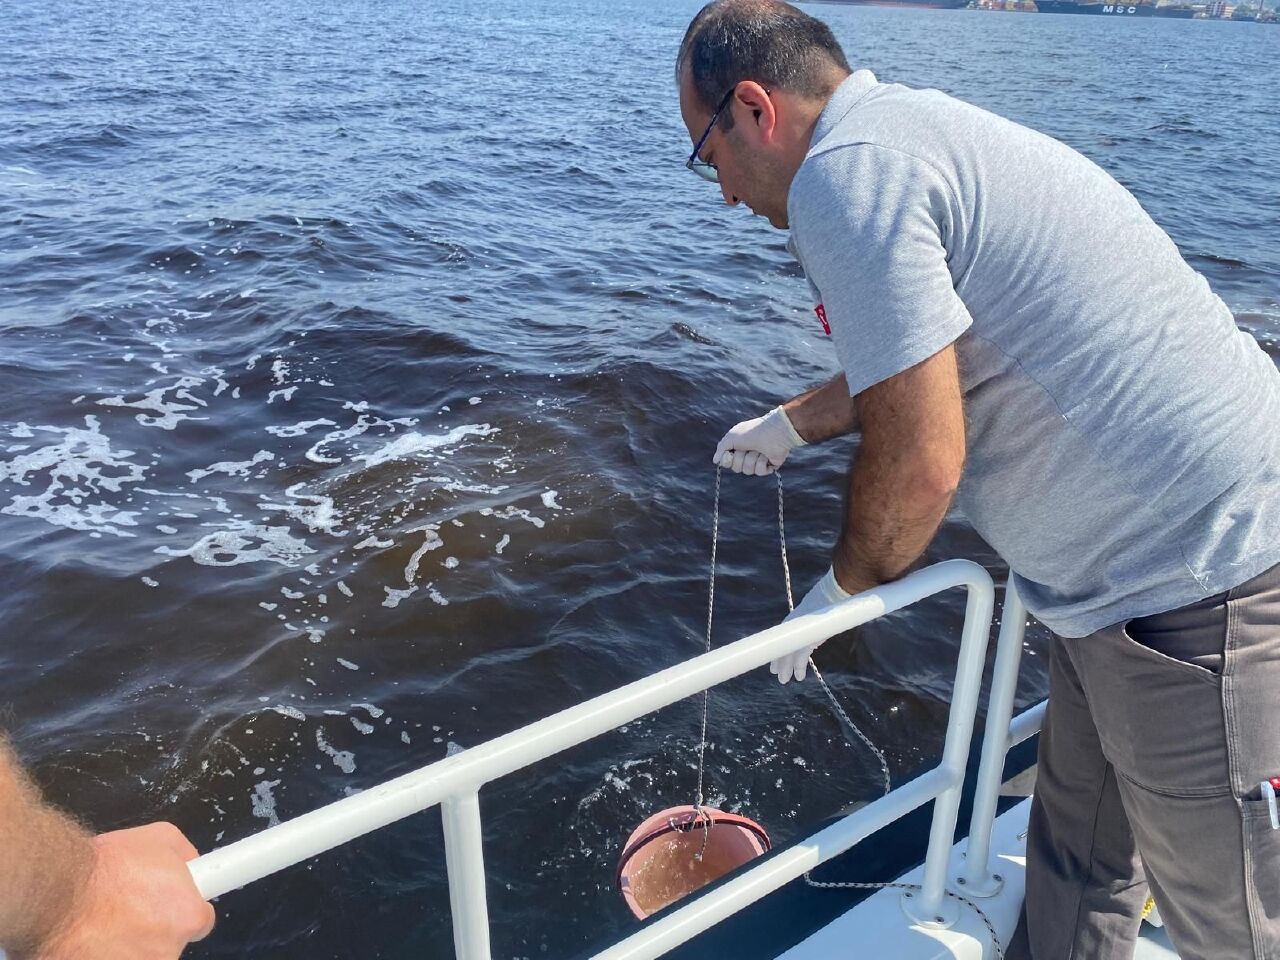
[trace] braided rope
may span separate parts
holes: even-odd
[[[698,816],[706,818],[701,847],[695,859],[700,862],[704,858],[714,820],[704,810],[704,774],[709,705],[709,688],[703,690],[700,736],[698,745],[697,786],[695,805]],[[705,644],[706,653],[710,653],[712,649],[712,630],[713,624],[721,490],[722,468],[717,465],[716,474],[712,532]]]
[[[891,777],[885,755],[848,716],[810,655],[808,663],[836,714],[845,725],[878,760],[881,770],[884,796],[891,792]],[[711,652],[717,553],[719,530],[722,468],[717,464],[714,500],[707,622],[705,644],[707,652]],[[707,817],[707,826],[704,830],[702,849],[696,857],[701,861],[707,847],[712,821],[704,809],[704,769],[707,734],[709,690],[704,690],[698,755],[697,808],[699,814]],[[898,882],[817,881],[809,871],[803,875],[806,885],[818,889],[861,889],[868,890],[901,889],[907,898],[923,889],[920,885]],[[789,612],[795,610],[786,544],[783,478],[777,471],[779,537],[786,598]],[[996,960],[1004,960],[1004,952],[995,928],[987,914],[970,898],[944,889],[943,894],[973,909],[990,934]]]

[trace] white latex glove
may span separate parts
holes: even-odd
[[[742,474],[764,476],[772,473],[782,466],[791,450],[806,443],[795,429],[784,409],[780,405],[762,417],[739,423],[727,432],[717,446],[712,462]]]
[[[829,569],[786,618],[784,622],[803,616],[819,612],[851,596],[836,581],[833,569]],[[805,678],[810,657],[818,645],[814,645],[770,662],[770,672],[776,675],[780,683],[785,684],[793,678],[801,682]]]

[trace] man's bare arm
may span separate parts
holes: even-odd
[[[164,822],[92,837],[73,820],[44,803],[10,751],[0,739],[0,850],[4,851],[0,880],[0,945],[16,960],[176,960],[186,944],[211,932],[215,914],[196,889],[186,864],[197,852],[176,827]]]
[[[954,349],[950,346],[921,363],[858,394],[857,402],[862,441],[851,469],[843,528],[832,559],[837,582],[848,592],[858,592],[902,576],[925,550],[942,522],[960,479],[965,456],[965,430],[962,401]]]
[[[4,850],[4,868],[0,870],[0,945],[18,955],[29,953],[45,942],[70,911],[78,893],[88,880],[94,858],[91,836],[71,819],[44,804],[33,784],[21,771],[10,749],[0,740],[0,850]]]
[[[856,402],[848,393],[846,377],[841,373],[833,379],[798,396],[782,405],[794,428],[807,443],[815,443],[854,432],[859,429]]]

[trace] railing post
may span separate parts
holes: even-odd
[[[953,899],[944,904],[947,865],[952,847],[974,723],[994,604],[994,586],[987,572],[975,564],[973,574],[966,583],[968,590],[965,618],[941,767],[948,777],[950,786],[936,798],[921,892],[903,894],[902,907],[909,917],[926,927],[948,927],[958,918],[958,905]]]
[[[992,873],[989,864],[990,844],[999,788],[1010,743],[1010,726],[1025,630],[1027,611],[1018,594],[1011,574],[1006,584],[984,738],[975,791],[964,871],[956,880],[958,890],[969,896],[988,897],[998,893],[1004,881]]]
[[[452,797],[442,801],[442,814],[456,960],[491,960],[481,821],[477,791]]]

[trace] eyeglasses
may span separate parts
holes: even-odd
[[[719,183],[719,173],[717,167],[713,164],[702,161],[699,157],[699,152],[715,125],[719,116],[728,104],[736,88],[736,84],[725,93],[714,111],[706,128],[694,148],[685,165],[690,170],[705,180],[714,183]]]

